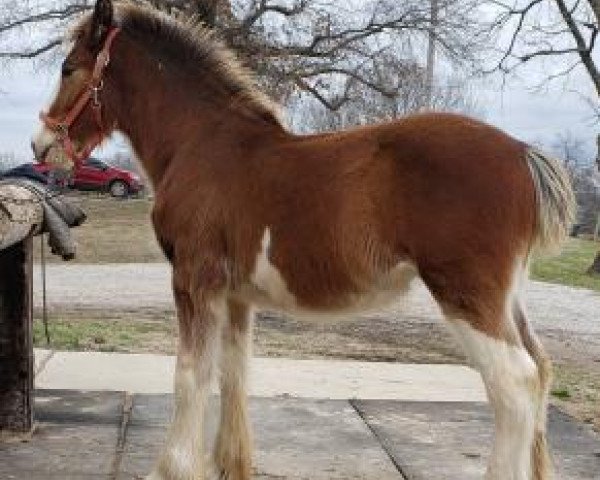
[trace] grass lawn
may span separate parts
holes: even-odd
[[[71,230],[77,242],[77,254],[73,262],[80,263],[133,263],[156,262],[164,261],[164,257],[155,239],[150,217],[152,202],[146,198],[120,200],[104,195],[90,194],[92,195],[73,195],[68,198],[83,208],[88,217],[85,223],[81,226]],[[63,262],[60,258],[46,253],[49,262],[58,263]],[[36,245],[35,252],[35,260],[39,262],[39,249]]]
[[[47,344],[44,327],[40,312],[36,312],[34,325],[34,346],[41,348],[51,348],[57,350],[79,351],[130,352],[147,352],[161,354],[174,354],[176,350],[177,330],[173,312],[154,312],[153,316],[121,311],[95,311],[76,310],[70,311],[53,312],[49,317],[48,324],[51,343]]]
[[[598,408],[600,401],[600,372],[587,370],[569,363],[559,363],[554,365],[553,374],[554,372],[553,386],[551,390],[551,403],[559,407],[580,420],[593,426],[596,430],[600,432],[600,412]]]
[[[600,277],[593,277],[585,273],[593,261],[597,253],[600,249],[600,242],[594,242],[590,240],[578,239],[570,238],[564,247],[562,253],[558,256],[537,259],[533,262],[531,270],[531,277],[536,280],[573,286],[586,288],[600,291]]]

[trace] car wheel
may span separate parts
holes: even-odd
[[[129,189],[127,183],[121,180],[115,180],[110,184],[109,189],[110,194],[114,197],[123,198],[127,196],[129,192]]]

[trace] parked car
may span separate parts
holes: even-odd
[[[96,158],[90,157],[78,166],[77,165],[67,183],[68,187],[79,190],[107,191],[114,197],[126,197],[130,195],[139,193],[144,189],[144,185],[140,177],[135,173],[122,169],[117,168],[109,165]],[[36,164],[34,166],[35,170],[47,176],[51,170],[51,166],[44,164]]]

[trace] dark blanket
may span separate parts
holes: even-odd
[[[8,170],[4,173],[0,173],[0,179],[5,178],[25,178],[39,183],[46,184],[49,182],[46,176],[40,173],[35,170],[32,163],[25,163],[18,166]]]

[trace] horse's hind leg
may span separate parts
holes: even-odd
[[[551,387],[552,375],[552,368],[550,359],[528,321],[521,301],[517,298],[513,305],[513,312],[522,342],[524,346],[536,364],[539,378],[539,386],[537,390],[534,441],[532,453],[533,475],[533,480],[543,480],[549,478],[552,473],[546,438],[547,407],[549,391]]]
[[[495,439],[486,475],[487,480],[548,480],[550,475],[546,460],[545,446],[543,440],[543,430],[539,430],[544,412],[540,410],[545,394],[543,381],[546,370],[539,366],[534,353],[528,349],[520,331],[513,306],[516,295],[516,284],[506,289],[489,287],[495,283],[466,276],[462,279],[454,278],[451,282],[438,284],[444,288],[437,288],[436,282],[426,282],[441,305],[457,338],[474,367],[481,373],[495,418]]]
[[[214,461],[217,472],[217,478],[225,480],[251,480],[251,438],[247,412],[246,381],[247,364],[250,351],[252,328],[252,319],[250,310],[247,305],[236,302],[229,302],[229,318],[223,329],[221,361],[220,362],[221,376],[220,380],[221,388],[221,417],[214,450]]]

